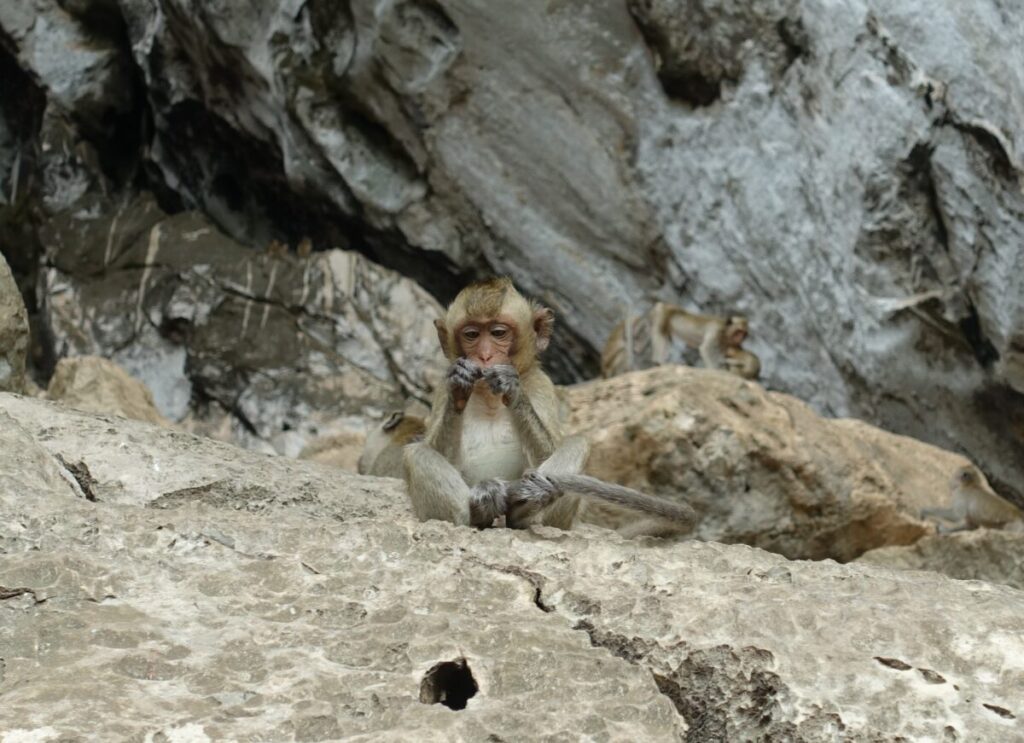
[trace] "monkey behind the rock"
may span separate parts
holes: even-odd
[[[1000,528],[1011,525],[1017,529],[1024,529],[1024,513],[1014,505],[993,491],[982,472],[975,465],[965,465],[956,471],[950,481],[952,496],[952,506],[946,509],[936,508],[922,509],[921,517],[937,517],[955,522],[954,527],[939,529],[943,532],[956,531],[981,527]]]

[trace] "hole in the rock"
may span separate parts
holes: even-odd
[[[453,661],[442,662],[432,667],[424,677],[420,687],[420,702],[427,704],[442,704],[454,710],[461,710],[465,708],[469,699],[477,694],[478,686],[465,658],[459,658]]]
[[[902,671],[910,670],[912,666],[898,659],[883,657],[873,657],[877,662],[892,669]]]
[[[1015,715],[1005,708],[995,705],[984,703],[982,706],[1005,719],[1016,719]]]
[[[711,78],[696,70],[680,70],[678,71],[663,71],[659,77],[666,95],[671,98],[685,102],[695,107],[705,107],[717,101],[721,96],[721,80]]]

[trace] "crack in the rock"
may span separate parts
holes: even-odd
[[[27,587],[7,587],[0,584],[0,601],[2,601],[24,595],[31,595],[35,605],[44,603],[49,599],[45,598],[40,599],[35,590]]]
[[[95,490],[97,483],[96,479],[92,475],[87,465],[83,460],[76,463],[68,462],[62,455],[58,453],[55,458],[63,468],[78,485],[82,495],[85,499],[91,502],[99,502]]]
[[[522,578],[528,582],[533,589],[533,602],[537,608],[546,613],[553,613],[554,607],[544,603],[543,596],[544,580],[542,576],[536,573],[514,565],[503,565],[490,563],[475,557],[469,557],[470,561],[480,566],[506,574]]]

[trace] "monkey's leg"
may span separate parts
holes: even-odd
[[[573,436],[564,440],[558,449],[538,467],[538,472],[544,475],[569,475],[581,473],[589,452],[589,445],[583,436]],[[541,524],[568,530],[572,527],[580,506],[580,494],[568,492],[554,501],[551,505],[541,510],[537,516]]]
[[[405,479],[414,512],[419,520],[439,519],[460,525],[490,526],[494,519],[505,512],[505,491],[504,484],[494,480],[486,480],[471,488],[466,484],[461,475],[441,454],[425,443],[413,443],[404,448]]]
[[[576,517],[580,504],[580,494],[568,492],[542,492],[538,490],[528,501],[521,502],[515,509],[510,509],[506,521],[510,528],[524,528],[532,524],[542,524],[567,530],[571,528]],[[538,475],[548,476],[569,475],[576,474],[582,470],[589,452],[589,446],[583,437],[575,436],[565,440],[537,470]]]

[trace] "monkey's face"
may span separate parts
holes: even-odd
[[[748,332],[748,323],[746,318],[741,316],[732,316],[727,319],[725,332],[727,344],[733,347],[738,347],[743,343],[747,336]]]
[[[457,330],[457,340],[463,356],[469,358],[483,368],[511,363],[516,337],[516,326],[511,320],[499,317],[491,320],[466,322]]]
[[[971,487],[979,484],[979,478],[977,473],[972,466],[966,466],[960,468],[955,472],[951,483],[953,487]]]

